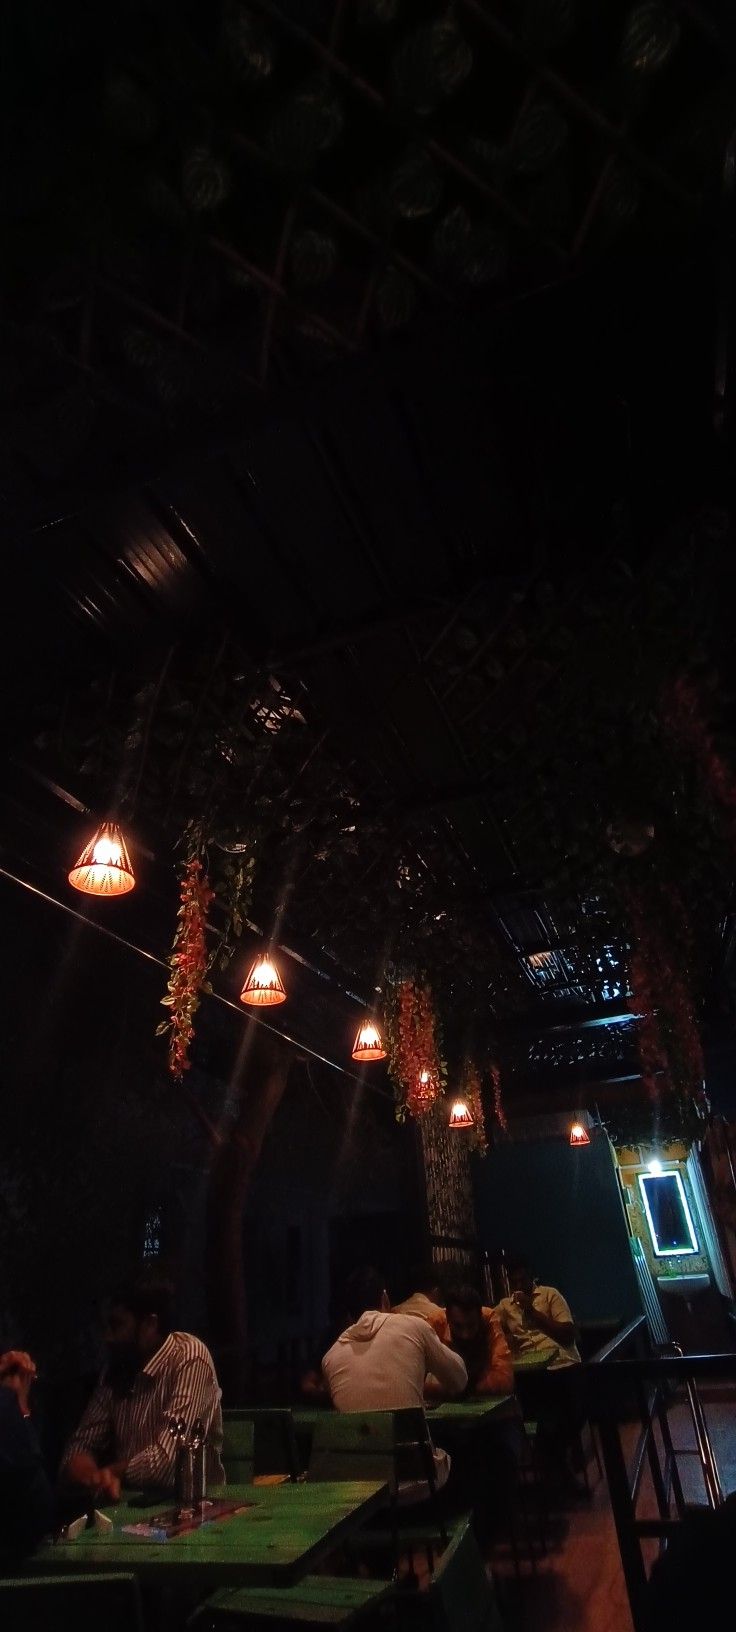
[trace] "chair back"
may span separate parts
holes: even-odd
[[[105,1632],[144,1632],[138,1581],[132,1574],[88,1574],[0,1579],[0,1625],[4,1632],[60,1632],[75,1628],[82,1632],[103,1627]]]
[[[301,1472],[302,1468],[291,1410],[287,1408],[245,1408],[225,1412],[222,1417],[226,1444],[230,1424],[235,1431],[237,1424],[251,1424],[253,1429],[253,1442],[252,1451],[255,1475],[285,1474],[294,1481]]]
[[[434,1494],[436,1487],[436,1470],[432,1440],[425,1412],[422,1407],[397,1409],[392,1413],[394,1436],[394,1452],[398,1481],[425,1481]]]
[[[394,1487],[396,1480],[393,1412],[374,1412],[326,1413],[318,1418],[314,1429],[308,1473],[310,1481],[382,1480]]]
[[[438,1563],[426,1595],[428,1602],[428,1623],[433,1632],[502,1632],[502,1625],[492,1584],[488,1577],[470,1522],[467,1518],[456,1531]]]
[[[222,1459],[227,1482],[231,1484],[246,1484],[252,1482],[255,1470],[254,1443],[254,1426],[252,1420],[238,1412],[223,1413],[223,1438]]]

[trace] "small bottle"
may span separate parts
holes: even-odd
[[[206,1500],[206,1435],[203,1422],[198,1419],[195,1423],[193,1428],[190,1442],[192,1455],[192,1498],[195,1511],[201,1511]]]

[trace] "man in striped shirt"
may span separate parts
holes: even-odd
[[[83,1487],[97,1499],[118,1500],[122,1487],[174,1489],[176,1442],[169,1425],[172,1418],[182,1419],[189,1429],[200,1420],[207,1434],[207,1481],[222,1484],[226,1480],[220,1457],[222,1441],[221,1393],[211,1355],[203,1343],[190,1334],[171,1330],[173,1290],[168,1283],[147,1281],[120,1292],[112,1298],[105,1333],[109,1362],[64,1455],[60,1472],[63,1481]]]

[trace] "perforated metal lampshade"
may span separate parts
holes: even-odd
[[[255,961],[248,974],[240,995],[240,1001],[247,1005],[262,1007],[278,1005],[286,1000],[286,993],[278,970],[271,959],[264,956]]]
[[[130,892],[135,886],[135,877],[124,838],[120,826],[114,822],[108,821],[101,824],[69,873],[69,883],[76,889],[84,893],[96,896],[118,896]]]
[[[458,1130],[469,1129],[475,1125],[475,1119],[466,1101],[459,1097],[452,1104],[449,1122],[449,1128]]]
[[[571,1125],[569,1142],[571,1146],[585,1146],[590,1144],[590,1137],[586,1128],[581,1122],[577,1121]]]
[[[365,1021],[359,1028],[352,1051],[352,1059],[357,1062],[381,1061],[387,1057],[380,1032],[374,1021]]]

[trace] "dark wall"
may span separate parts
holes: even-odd
[[[47,1376],[92,1371],[99,1361],[97,1309],[103,1293],[141,1267],[154,1220],[164,1265],[177,1281],[177,1320],[207,1337],[203,1250],[210,1146],[186,1101],[167,1077],[165,1042],[155,1038],[167,971],[67,915],[52,903],[0,878],[0,905],[5,933],[0,939],[0,1345],[32,1347]],[[389,1215],[397,1238],[407,1233],[396,1221],[406,1198],[402,1131],[395,1125],[392,1097],[316,1062],[294,1074],[269,1130],[245,1209],[245,1269],[253,1347],[276,1346],[322,1329],[330,1306],[330,1233],[362,1213]],[[236,1101],[245,1017],[209,1002],[200,1007],[188,1089],[214,1124],[229,1118]],[[337,1009],[332,1022],[348,1060],[353,1017]],[[106,901],[107,923],[119,933],[118,903]],[[289,1005],[289,1023],[299,1024],[296,1001]]]
[[[641,1312],[618,1184],[607,1139],[601,1137],[582,1149],[572,1149],[563,1139],[507,1144],[494,1148],[476,1168],[476,1215],[481,1246],[493,1255],[503,1249],[527,1255],[540,1282],[557,1285],[569,1301],[577,1320],[591,1323],[615,1317],[625,1322]]]

